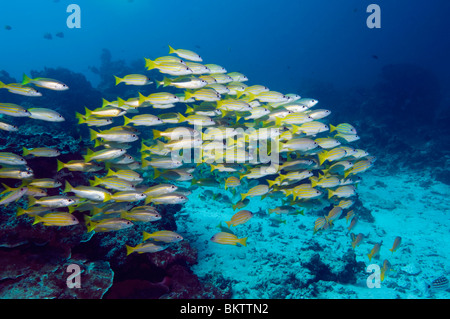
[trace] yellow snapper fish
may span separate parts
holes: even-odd
[[[154,115],[150,114],[140,114],[142,115],[137,115],[132,118],[129,118],[124,115],[123,117],[124,119],[124,126],[125,126],[131,123],[136,126],[153,126],[163,124],[163,121],[158,117]]]
[[[14,165],[12,166],[19,165],[26,165],[27,163],[27,161],[22,157],[18,155],[11,152],[0,152],[0,165]]]
[[[225,181],[225,189],[237,187],[241,185],[240,179],[235,176],[229,176]]]
[[[44,178],[40,179],[35,179],[28,183],[29,187],[30,186],[45,188],[54,188],[58,187],[62,185],[61,182],[55,180],[50,178]]]
[[[341,198],[347,198],[356,195],[356,190],[354,186],[350,185],[347,185],[339,187],[335,190],[329,189],[328,190],[328,198],[330,198],[334,196]]]
[[[11,188],[4,184],[1,185],[5,188],[5,191],[1,193],[10,193],[8,194],[2,198],[0,198],[0,205],[4,205],[6,206],[10,203],[18,200],[28,192],[28,188],[26,187]]]
[[[82,160],[72,160],[66,163],[64,163],[57,159],[57,170],[58,172],[63,169],[66,168],[70,171],[91,172],[93,172],[98,171],[102,169],[102,167],[95,164],[94,163],[86,162]]]
[[[160,184],[158,185],[152,186],[143,191],[147,198],[151,197],[155,197],[157,196],[166,194],[174,192],[178,189],[178,187],[174,185],[170,184]]]
[[[175,54],[181,58],[184,59],[192,61],[202,62],[203,61],[200,55],[192,51],[183,49],[176,49],[172,48],[169,44],[169,54]]]
[[[89,162],[93,160],[100,161],[102,161],[117,158],[121,156],[126,153],[126,150],[122,149],[115,149],[111,148],[109,149],[105,149],[97,151],[93,151],[89,149],[87,149],[87,154],[83,156],[86,162]]]
[[[177,88],[186,89],[199,89],[208,85],[208,82],[202,79],[195,76],[182,76],[174,79],[170,79],[166,77],[161,81],[157,82],[157,86],[159,86],[163,85],[164,87],[169,86],[173,86]]]
[[[23,77],[22,85],[25,85],[30,83],[40,87],[52,90],[60,91],[64,91],[69,89],[69,87],[65,84],[60,81],[52,79],[39,77],[33,79],[24,74]]]
[[[62,154],[56,149],[45,147],[36,148],[30,149],[24,147],[22,148],[23,152],[23,156],[29,156],[42,157],[56,157]]]
[[[205,66],[209,69],[211,73],[215,74],[222,73],[226,73],[227,71],[225,67],[215,64],[205,64]]]
[[[310,177],[311,185],[313,187],[320,186],[318,187],[327,188],[332,188],[340,185],[340,181],[338,177],[331,175],[326,175],[328,176],[323,176],[319,178],[314,176]]]
[[[0,114],[3,114],[8,116],[17,117],[29,117],[31,114],[28,110],[19,105],[11,103],[0,103]]]
[[[167,245],[163,245],[152,242],[145,242],[147,243],[142,243],[135,246],[134,247],[126,245],[127,256],[131,254],[132,253],[136,252],[140,254],[143,253],[152,253],[164,250],[169,246]]]
[[[266,194],[270,191],[270,189],[268,185],[257,185],[252,188],[246,193],[242,193],[241,196],[241,200],[243,200],[247,197],[249,196],[252,197],[258,196],[262,196]]]
[[[155,241],[161,241],[167,243],[175,243],[180,241],[184,239],[183,238],[182,236],[175,232],[166,230],[161,230],[163,231],[158,231],[151,233],[145,232],[144,230],[143,235],[143,241],[145,241],[149,239],[151,239]]]
[[[124,218],[132,221],[143,222],[152,222],[160,220],[162,217],[153,207],[149,206],[144,206],[140,207],[135,207],[130,211],[123,211],[119,217]]]
[[[111,198],[112,194],[109,192],[103,189],[98,187],[86,186],[81,186],[73,187],[67,180],[65,183],[65,187],[64,191],[65,193],[70,192],[74,193],[78,197],[94,201],[105,202],[111,200]]]
[[[194,98],[195,100],[206,101],[218,101],[221,99],[221,95],[215,90],[211,88],[203,88],[192,92],[190,91],[186,91],[185,94],[185,100],[190,100],[188,99]]]
[[[90,133],[91,140],[98,139],[96,138],[101,138],[107,141],[126,142],[132,142],[137,140],[140,138],[134,133],[129,131],[123,130],[116,130],[112,129],[98,132],[92,129],[89,129]]]
[[[92,117],[98,117],[105,118],[118,117],[123,115],[127,112],[121,108],[108,106],[109,107],[96,108],[98,109],[91,110],[85,107],[85,116],[88,120]]]
[[[139,101],[141,105],[145,102],[147,102],[151,104],[166,104],[175,103],[180,101],[179,97],[171,93],[165,92],[163,92],[153,93],[147,96],[142,95],[139,91]]]
[[[192,70],[192,74],[198,75],[205,74],[209,74],[210,72],[209,68],[205,66],[202,64],[194,62],[186,61],[186,66]]]
[[[324,150],[318,153],[318,156],[320,165],[322,165],[325,161],[329,161],[330,162],[335,161],[341,159],[347,155],[345,154],[347,154],[345,150],[338,147],[325,151],[327,150]]]
[[[98,126],[98,127],[102,126],[106,126],[112,124],[113,122],[111,118],[85,118],[87,117],[77,112],[76,113],[76,117],[78,120],[78,124],[86,124],[89,126]]]
[[[15,132],[19,130],[18,126],[9,124],[10,123],[0,122],[0,130],[11,132]]]
[[[42,96],[42,93],[41,93],[34,88],[29,86],[25,86],[19,83],[14,83],[6,84],[0,81],[0,89],[3,88],[7,89],[10,93],[18,94],[20,95],[32,97],[37,97]]]
[[[325,218],[327,222],[331,225],[335,220],[339,219],[343,211],[343,210],[341,207],[337,206],[334,207],[333,207]]]
[[[228,227],[240,225],[245,223],[252,218],[254,214],[250,211],[246,210],[242,210],[236,213],[232,216],[230,221],[226,221],[225,223],[226,223]]]
[[[33,172],[29,170],[24,170],[15,168],[11,168],[5,167],[7,168],[0,168],[0,178],[22,179],[26,179],[31,178],[34,176]]]
[[[357,132],[355,128],[350,124],[346,123],[342,123],[336,126],[330,125],[330,132],[337,131],[337,132],[342,134],[353,135],[357,134]]]
[[[106,177],[108,177],[112,176],[120,178],[120,179],[128,181],[134,184],[138,184],[142,182],[144,180],[143,179],[140,174],[132,170],[128,170],[122,169],[123,170],[114,171],[111,169],[109,169],[106,175]]]
[[[46,207],[54,208],[58,208],[65,207],[75,204],[75,202],[73,199],[63,196],[50,196],[46,197],[43,197],[38,199],[31,197],[29,197],[28,202],[28,206],[31,207],[35,205],[38,205]]]
[[[376,243],[369,254],[367,254],[367,255],[369,259],[370,262],[372,258],[378,256],[379,254],[382,243],[381,241],[380,243]]]
[[[98,232],[105,232],[116,231],[128,228],[133,226],[134,224],[129,220],[121,218],[111,218],[98,221],[93,221],[88,218],[87,219],[87,231],[89,232],[93,231]]]
[[[152,197],[149,198],[149,201],[157,205],[162,204],[180,204],[184,203],[189,199],[184,195],[173,193],[169,193],[171,194],[165,194],[159,195]]]
[[[213,242],[225,245],[235,245],[239,244],[243,246],[246,246],[246,242],[248,237],[240,238],[239,238],[235,235],[228,232],[220,232],[212,236],[210,240]]]
[[[43,216],[35,215],[35,219],[33,223],[33,225],[37,224],[38,223],[43,223],[44,226],[70,226],[78,224],[79,222],[76,217],[69,213],[63,212],[52,212],[54,213],[49,213]]]
[[[93,187],[100,185],[108,189],[122,191],[128,191],[135,190],[135,189],[134,185],[130,182],[117,177],[112,176],[104,177],[100,178],[96,176],[94,176],[94,181],[91,180],[90,183]]]
[[[150,84],[154,83],[146,76],[141,74],[130,74],[128,75],[127,75],[122,78],[115,76],[116,84],[117,85],[121,83],[125,83],[127,85],[132,85],[141,86]]]
[[[153,61],[149,59],[145,59],[146,63],[146,66],[148,70],[157,69],[162,73],[176,76],[180,76],[189,75],[193,74],[192,70],[184,64],[179,62],[165,62]]]

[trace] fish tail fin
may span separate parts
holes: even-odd
[[[156,179],[161,176],[161,172],[155,168],[154,169],[154,175],[153,179]]]
[[[249,97],[249,101],[253,101],[253,100],[257,99],[257,95],[253,94],[254,93],[247,92],[247,94],[245,94]]]
[[[249,237],[243,237],[245,238],[240,238],[239,241],[240,244],[245,247],[247,246],[246,242],[248,238]]]
[[[4,88],[8,85],[4,84],[1,80],[0,82],[0,88]]]
[[[23,74],[22,86],[23,85],[25,85],[31,82],[33,80],[25,74]]]
[[[248,193],[242,193],[241,196],[241,201],[243,201],[248,195]]]
[[[66,179],[65,183],[65,187],[63,191],[64,193],[69,192],[71,192],[73,189],[72,185],[70,185],[70,184]]]
[[[88,118],[92,115],[92,111],[90,110],[86,107],[85,108],[85,114],[86,118]]]
[[[116,76],[114,76],[115,80],[115,85],[117,85],[122,82],[122,79]]]
[[[185,117],[180,113],[178,113],[179,119],[179,123],[184,122],[188,119]]]
[[[367,255],[369,259],[369,261],[371,261],[372,255],[370,252],[368,255],[367,253]]]
[[[42,217],[37,215],[35,215],[35,218],[33,223],[31,224],[34,225],[42,221]]]
[[[275,180],[266,180],[268,183],[270,188],[277,183]]]
[[[283,118],[279,117],[278,116],[275,120],[275,124],[276,126],[280,126],[282,122]]]
[[[336,127],[331,124],[329,125],[330,131],[331,132],[332,132],[336,130]]]
[[[227,223],[228,228],[230,228],[232,223],[232,221],[225,221],[226,225]]]
[[[149,59],[145,59],[146,62],[146,66],[148,70],[150,70],[156,68],[157,64],[156,62]]]
[[[26,213],[25,209],[24,209],[21,207],[19,207],[16,213],[16,216],[20,216],[25,214]]]
[[[118,107],[120,108],[124,106],[125,104],[126,106],[126,101],[123,99],[119,97],[118,97],[117,101],[118,103]]]
[[[135,248],[136,247],[133,247],[126,245],[126,248],[127,256],[134,252]]]
[[[328,192],[328,199],[330,199],[334,194],[334,192],[333,191],[329,189]]]
[[[348,170],[344,172],[344,178],[347,178],[352,172],[352,170]]]
[[[171,85],[171,82],[169,78],[165,77],[164,77],[163,81],[161,81],[163,85],[163,87],[166,87]]]
[[[193,92],[186,90],[185,93],[185,100],[189,100],[194,94]]]
[[[325,162],[326,158],[327,152],[319,152],[318,154],[319,164],[321,165]]]
[[[195,112],[194,111],[193,107],[191,107],[188,105],[186,105],[186,112],[185,113],[187,114]]]
[[[104,98],[102,98],[102,108],[103,108],[111,104],[111,102],[110,102]]]
[[[139,92],[139,105],[141,105],[146,102],[147,99],[146,98],[143,94]]]
[[[82,124],[86,122],[86,121],[83,116],[83,115],[77,112],[76,112],[75,116],[78,120],[78,124]]]
[[[149,233],[144,231],[143,232],[143,241],[145,241],[153,236]]]
[[[29,196],[28,199],[28,207],[32,207],[32,206],[36,205],[37,200],[36,199],[36,198]]]
[[[94,176],[94,180],[93,181],[91,180],[89,181],[90,185],[95,187],[96,186],[102,183],[102,179],[98,178],[100,177]]]
[[[64,164],[66,164],[57,159],[57,172],[58,172],[64,168]]]
[[[103,202],[107,202],[111,200],[112,198],[112,194],[108,193],[107,192],[104,196],[104,198]]]
[[[131,121],[132,123],[132,120],[124,115],[123,114],[124,122],[124,126],[127,126]]]
[[[93,152],[93,151],[88,148],[87,150],[87,154],[85,155],[83,155],[84,160],[87,162],[89,162],[91,159]]]
[[[176,50],[174,49],[169,45],[169,54],[176,53]]]
[[[161,137],[161,131],[159,131],[155,129],[152,130],[153,134],[153,138],[156,139]]]
[[[92,212],[92,216],[94,216],[102,212],[102,209],[96,206],[94,206],[91,211]]]
[[[89,129],[90,135],[90,139],[91,141],[97,138],[98,134],[99,133],[93,130],[94,129]]]
[[[107,177],[111,176],[115,176],[116,173],[110,168],[109,168],[106,175]]]
[[[23,147],[22,150],[23,150],[23,154],[21,155],[25,156],[29,155],[29,150],[27,148]]]

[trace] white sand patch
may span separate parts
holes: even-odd
[[[234,212],[229,202],[220,202],[208,196],[203,201],[199,196],[207,190],[232,196],[230,192],[220,188],[199,188],[193,191],[184,207],[177,217],[178,231],[199,251],[198,264],[193,266],[193,271],[200,277],[210,274],[220,274],[232,283],[234,298],[321,298],[449,298],[450,294],[447,290],[429,294],[425,285],[440,275],[450,273],[449,257],[450,253],[449,238],[450,224],[448,216],[450,212],[450,186],[430,180],[428,176],[418,176],[405,172],[396,176],[386,176],[376,166],[362,176],[363,180],[358,187],[358,194],[365,207],[370,210],[375,220],[374,224],[360,220],[352,231],[356,234],[363,233],[366,237],[355,250],[357,261],[367,265],[374,263],[382,267],[385,258],[391,263],[393,271],[388,272],[379,289],[366,287],[366,279],[369,274],[358,272],[356,284],[342,284],[331,281],[321,281],[309,287],[300,286],[313,277],[301,264],[315,254],[319,254],[324,263],[333,267],[340,267],[340,261],[352,245],[347,229],[348,225],[345,219],[337,220],[334,227],[313,236],[313,224],[318,217],[310,214],[300,215],[281,215],[285,223],[272,223],[266,210],[281,205],[280,199],[253,197],[245,208],[256,214],[245,224],[232,228],[238,237],[248,237],[247,247],[221,245],[210,241],[211,237],[220,230],[217,225],[230,219]],[[367,256],[374,244],[383,241],[379,256],[369,261]],[[402,237],[401,247],[393,254],[389,251],[397,235]],[[298,283],[300,288],[295,288]]]

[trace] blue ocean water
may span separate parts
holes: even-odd
[[[252,198],[246,208],[255,214],[251,221],[236,227],[236,234],[249,237],[247,248],[211,243],[210,237],[220,230],[215,226],[230,219],[239,196],[203,180],[192,188],[190,181],[176,184],[190,194],[188,202],[179,206],[166,206],[162,212],[172,217],[158,228],[171,227],[185,237],[181,262],[168,253],[159,257],[131,257],[124,263],[124,245],[138,245],[137,235],[130,241],[102,234],[89,236],[82,232],[60,232],[71,239],[60,238],[57,231],[49,238],[31,227],[32,219],[14,217],[20,202],[2,208],[1,250],[3,261],[10,260],[19,269],[25,261],[13,258],[17,252],[33,254],[57,243],[61,252],[50,264],[49,273],[73,261],[101,269],[103,295],[96,295],[89,288],[77,298],[192,298],[266,298],[270,299],[333,298],[448,298],[448,291],[441,289],[430,290],[431,283],[440,277],[449,278],[449,245],[448,199],[450,180],[449,128],[449,72],[448,1],[436,0],[431,4],[420,1],[255,1],[155,1],[135,0],[101,1],[49,1],[12,1],[2,4],[0,15],[1,62],[0,81],[6,83],[21,82],[23,74],[59,79],[70,86],[68,92],[51,92],[42,88],[43,98],[22,97],[0,89],[0,103],[15,103],[27,107],[49,107],[61,113],[67,120],[63,123],[40,123],[4,116],[0,119],[21,127],[18,133],[0,131],[0,152],[22,153],[22,148],[53,147],[62,151],[61,161],[81,160],[91,145],[88,129],[78,124],[74,114],[101,107],[102,99],[135,98],[140,88],[114,85],[114,76],[145,72],[144,58],[154,59],[169,54],[169,46],[191,50],[201,55],[206,63],[216,63],[231,71],[243,72],[248,78],[247,85],[262,84],[277,92],[292,93],[319,100],[318,107],[332,110],[327,124],[352,123],[361,138],[353,146],[366,150],[378,159],[370,170],[362,174],[355,201],[355,213],[361,215],[355,234],[364,233],[366,240],[358,249],[351,249],[351,235],[343,215],[328,232],[313,235],[314,220],[325,214],[324,209],[314,210],[305,203],[306,215],[283,215],[278,219],[267,213],[268,209],[292,203],[276,197]],[[387,258],[394,270],[387,273],[380,290],[367,287],[365,268],[372,262],[366,257],[375,244],[382,241],[382,251],[376,262],[381,266]],[[0,297],[5,298],[31,298],[16,274],[0,260]],[[78,184],[87,183],[87,178],[72,172],[57,173],[55,159],[37,159],[34,163],[38,178],[57,177],[63,184],[52,195],[63,193],[64,180],[76,180]],[[177,281],[176,270],[164,268],[164,260],[185,265],[205,287],[177,291],[163,280]],[[380,28],[369,28],[367,7],[373,3],[379,6]],[[70,28],[67,22],[73,12],[67,9],[72,4],[78,4],[80,28]],[[70,294],[50,288],[36,298],[68,298]],[[388,250],[398,235],[403,242],[394,254]],[[151,70],[148,74],[151,81],[162,80],[163,75]],[[157,91],[154,85],[141,90],[146,96]],[[144,128],[145,139],[151,139],[150,129]],[[16,235],[23,226],[28,235]],[[198,180],[207,175],[202,171],[195,176]],[[155,276],[141,274],[157,269]],[[153,182],[151,174],[144,172],[144,177]],[[139,145],[132,150],[137,157]],[[177,106],[177,112],[184,112],[184,108]],[[171,109],[154,111],[160,114]]]

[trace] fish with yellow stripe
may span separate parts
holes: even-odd
[[[241,210],[233,215],[230,220],[225,222],[226,223],[228,227],[240,225],[245,223],[252,218],[254,214],[250,211],[246,210]]]
[[[247,246],[247,241],[248,237],[239,238],[234,234],[227,232],[219,232],[212,236],[210,240],[215,243],[226,245],[238,245]]]

